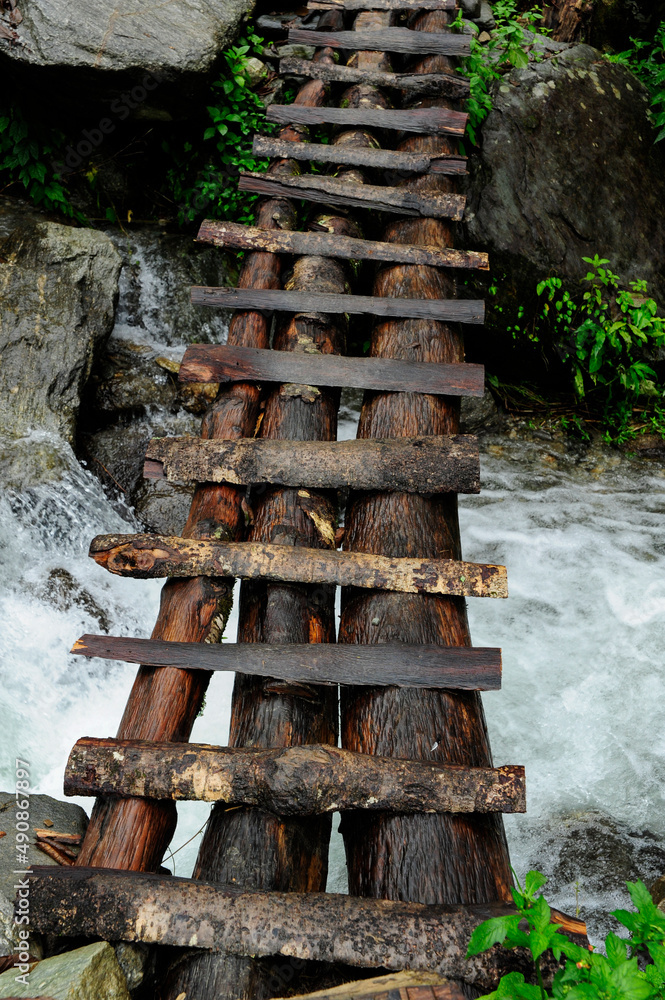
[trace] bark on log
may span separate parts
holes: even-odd
[[[341,9],[345,11],[354,10],[381,10],[385,11],[394,10],[401,11],[436,10],[456,10],[456,0],[308,0],[307,6],[309,10]]]
[[[387,27],[378,32],[370,31],[354,31],[320,32],[304,29],[289,29],[288,42],[318,46],[322,45],[349,50],[377,51],[410,54],[464,56],[470,53],[469,36],[444,32],[435,32],[425,35],[407,28],[399,27]]]
[[[304,175],[276,180],[259,173],[245,172],[239,176],[239,189],[255,193],[296,198],[344,208],[358,207],[407,216],[428,216],[440,218],[449,218],[459,221],[463,218],[466,196],[455,194],[422,194],[397,187],[370,185],[359,186],[354,181],[341,178],[312,175]]]
[[[83,635],[70,651],[75,654],[139,663],[155,667],[171,666],[204,670],[227,670],[307,684],[388,685],[474,690],[498,690],[501,686],[501,650],[496,648],[412,645],[401,643],[383,643],[379,646],[324,644],[202,644],[99,635]]]
[[[297,384],[319,386],[341,386],[388,391],[415,392],[453,396],[482,396],[484,391],[484,369],[482,365],[456,363],[452,364],[371,358],[350,358],[331,355],[305,354],[288,354],[284,352],[216,345],[197,344],[187,347],[179,372],[180,382],[222,382],[248,379],[271,382],[281,382],[291,379]]]
[[[501,974],[518,968],[532,975],[532,962],[525,950],[494,949],[466,960],[465,955],[472,932],[483,920],[516,912],[513,907],[503,904],[452,906],[360,898],[341,894],[247,891],[238,887],[144,873],[75,867],[61,868],[52,867],[36,868],[30,880],[30,916],[33,929],[43,933],[182,946],[247,956],[281,955],[332,962],[341,962],[358,967],[431,971],[460,980],[485,991],[495,989]],[[546,982],[558,966],[549,954],[543,962]],[[583,934],[584,924],[575,922]]]
[[[272,749],[218,747],[201,744],[106,740],[86,737],[78,740],[71,752],[65,771],[64,791],[67,796],[107,794],[178,800],[194,800],[256,807],[280,816],[309,816],[353,809],[388,810],[399,813],[526,812],[524,767],[509,765],[498,768],[471,768],[365,755],[322,744]]]
[[[435,973],[411,972],[399,972],[399,973],[362,980],[304,995],[300,994],[290,1000],[465,1000],[465,995],[458,985]],[[273,1000],[287,1000],[287,998],[273,998]]]
[[[292,105],[271,104],[266,110],[267,120],[276,123],[308,126],[322,124],[329,124],[345,127],[364,127],[380,129],[386,129],[435,135],[451,134],[459,137],[463,136],[468,118],[468,114],[442,109],[417,109],[404,111],[392,109],[352,108],[304,108]]]
[[[331,82],[359,83],[401,90],[412,96],[445,96],[455,100],[469,96],[469,80],[453,73],[424,74],[398,73],[370,69],[362,70],[337,64],[330,66],[303,59],[292,57],[286,57],[280,60],[280,75],[291,74]],[[364,4],[366,0],[357,0]]]
[[[441,250],[435,247],[413,247],[390,244],[327,233],[271,231],[224,221],[207,220],[202,223],[196,241],[239,250],[261,250],[273,253],[322,256],[334,258],[420,264],[442,267],[489,269],[488,257],[485,253],[469,251]],[[336,150],[334,146],[324,148],[329,150],[333,159]]]
[[[297,312],[314,311],[327,314],[368,314],[373,316],[400,317],[408,316],[442,322],[448,321],[479,325],[484,324],[484,302],[480,300],[393,298],[295,291],[240,289],[221,287],[194,286],[191,290],[191,300],[193,304],[234,309],[256,308],[268,311]]]
[[[366,490],[396,490],[410,492],[436,492],[476,493],[480,491],[480,463],[477,438],[465,434],[452,437],[424,437],[367,441],[304,441],[296,443],[284,440],[242,439],[234,442],[206,441],[191,437],[155,438],[148,444],[145,476],[179,482],[225,482],[241,485],[266,483],[303,488],[338,489],[349,487]]]
[[[504,566],[472,563],[449,559],[394,558],[361,552],[295,547],[291,544],[250,542],[232,543],[145,534],[96,536],[91,543],[90,555],[99,564],[114,574],[142,579],[152,579],[167,576],[200,576],[235,577],[297,583],[338,585],[412,593],[504,598],[508,596],[506,571]],[[333,538],[327,537],[332,528],[318,517],[318,529],[326,534],[321,540],[333,543]]]

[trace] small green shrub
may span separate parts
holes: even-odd
[[[650,117],[654,126],[658,130],[654,141],[658,142],[665,138],[665,19],[660,23],[652,42],[634,37],[630,39],[632,47],[622,52],[608,56],[609,61],[626,66],[644,83],[651,95]]]
[[[545,1000],[549,998],[573,1000],[646,1000],[665,997],[665,916],[655,905],[645,885],[640,881],[626,884],[636,912],[619,909],[611,914],[631,933],[627,941],[610,932],[605,939],[605,956],[571,942],[551,920],[551,910],[540,890],[548,881],[540,872],[532,871],[526,875],[524,889],[519,885],[511,890],[517,911],[514,915],[489,919],[476,928],[471,938],[467,957],[479,954],[496,944],[509,948],[525,947],[533,959],[537,986],[527,983],[522,973],[514,972],[502,977],[497,990],[486,996],[488,1000],[507,998],[514,1000]],[[541,968],[541,957],[550,948],[557,960],[565,958],[565,964],[554,976],[551,993],[545,988]],[[651,960],[642,970],[638,963],[638,956],[646,956]]]
[[[0,109],[0,190],[22,191],[34,205],[49,211],[57,211],[69,217],[82,218],[71,203],[68,193],[55,172],[54,163],[60,158],[65,146],[65,136],[58,131],[28,123],[21,110],[16,105]]]

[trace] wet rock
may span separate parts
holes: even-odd
[[[490,391],[486,390],[482,397],[462,397],[461,401],[460,422],[460,433],[467,434],[475,434],[498,429],[501,425],[501,420],[495,400]]]
[[[150,407],[177,407],[177,363],[175,372],[171,372],[158,362],[158,352],[146,344],[137,344],[121,338],[111,338],[92,374],[86,396],[86,412],[88,420],[111,415],[116,418],[123,414],[130,413]]]
[[[57,863],[35,846],[34,828],[48,828],[58,833],[85,834],[88,820],[84,810],[78,805],[57,800],[49,796],[31,794],[29,798],[29,841],[25,864],[17,864],[16,839],[16,796],[13,792],[0,792],[0,829],[5,835],[0,838],[0,955],[10,955],[18,948],[19,940],[13,918],[16,877],[15,870],[19,868],[28,868],[34,865],[52,865]],[[37,958],[41,955],[38,940],[35,940]],[[0,997],[17,994],[0,993]]]
[[[193,486],[168,482],[160,480],[143,480],[139,485],[134,495],[134,505],[136,514],[146,531],[169,535],[180,535],[187,520],[194,490]]]
[[[130,1000],[126,980],[112,946],[107,942],[97,942],[92,944],[42,960],[33,967],[28,976],[29,986],[16,981],[16,974],[13,969],[0,975],[0,997],[11,998],[47,997],[51,1000]]]
[[[490,251],[494,273],[504,270],[516,301],[533,298],[536,280],[553,272],[573,282],[587,273],[582,257],[597,253],[611,261],[611,267],[626,281],[643,277],[655,299],[665,302],[665,149],[653,143],[653,131],[646,117],[649,96],[637,79],[623,67],[609,64],[591,47],[580,44],[522,70],[513,70],[499,81],[493,94],[494,107],[482,128],[482,143],[472,165],[466,220],[467,245]]]

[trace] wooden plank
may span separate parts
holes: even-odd
[[[465,196],[456,194],[424,194],[403,188],[365,184],[361,185],[341,178],[307,174],[294,177],[280,177],[279,181],[260,173],[243,172],[239,178],[239,189],[251,192],[273,196],[282,195],[288,198],[297,198],[335,206],[364,208],[401,215],[446,218],[462,221],[466,200]]]
[[[346,983],[340,986],[322,990],[290,998],[290,1000],[378,1000],[379,996],[390,997],[391,990],[396,990],[401,1000],[401,990],[406,994],[407,988],[418,987],[428,989],[427,1000],[465,1000],[465,995],[458,985],[435,973],[405,971],[397,973]],[[273,998],[273,1000],[286,1000],[286,998]],[[412,1000],[409,996],[405,1000]]]
[[[368,69],[360,69],[338,64],[329,65],[324,62],[318,62],[292,57],[286,57],[280,60],[280,76],[291,74],[329,82],[358,83],[406,91],[411,96],[443,96],[457,100],[467,97],[470,91],[469,79],[453,73],[435,73],[423,74],[397,73]]]
[[[199,231],[196,241],[234,249],[329,257],[344,259],[379,261],[418,264],[440,267],[470,268],[489,270],[488,256],[484,253],[454,250],[439,250],[435,247],[393,244],[319,232],[273,231],[226,221],[204,220]]]
[[[395,130],[430,135],[453,135],[459,137],[464,136],[468,114],[441,108],[424,108],[405,110],[366,108],[342,108],[322,107],[314,108],[296,105],[285,105],[271,104],[266,110],[267,121],[293,125],[297,124],[308,125],[329,124],[355,128],[364,127]]]
[[[362,754],[327,745],[307,745],[266,749],[145,741],[85,738],[78,740],[70,754],[65,771],[65,795],[114,795],[183,801],[204,801],[256,807],[279,816],[309,816],[358,809],[384,810],[412,814],[495,812],[526,812],[525,768],[509,765],[497,768],[440,764],[436,761],[406,760]]]
[[[496,988],[499,977],[519,963],[530,963],[526,950],[495,949],[467,959],[466,950],[473,930],[486,919],[514,914],[516,909],[506,904],[442,905],[357,897],[341,894],[250,891],[227,885],[140,872],[93,868],[35,867],[29,879],[31,928],[39,932],[62,936],[78,936],[199,948],[245,956],[279,955],[372,968],[436,972],[465,982],[485,992]],[[550,954],[541,959],[546,984],[558,966]],[[575,921],[575,926],[584,929],[582,921]]]
[[[228,382],[259,381],[347,387],[384,391],[417,392],[438,395],[481,397],[484,391],[484,367],[476,364],[446,364],[365,357],[357,358],[318,354],[292,353],[263,349],[233,347],[226,345],[193,344],[187,347],[179,372],[179,380],[185,382]]]
[[[381,490],[424,493],[480,493],[480,463],[477,438],[465,435],[389,439],[333,441],[298,441],[248,438],[230,441],[189,437],[155,438],[150,441],[146,453],[145,478],[162,478],[178,482],[225,482],[240,485],[263,483],[314,489],[337,489],[349,487],[360,490]]]
[[[469,55],[470,50],[469,36],[450,32],[423,32],[401,27],[390,27],[375,31],[342,31],[332,32],[290,28],[288,35],[288,42],[325,47],[341,48],[352,51],[382,51],[412,54],[421,54],[463,56]]]
[[[230,543],[141,533],[137,534],[111,534],[95,536],[90,547],[90,556],[112,573],[141,579],[169,577],[234,577],[314,584],[329,584],[414,593],[436,593],[450,595],[504,598],[508,596],[506,569],[502,566],[470,563],[446,559],[393,558],[370,554],[252,542]]]
[[[387,298],[354,295],[275,290],[241,289],[222,287],[206,287],[194,286],[191,290],[191,300],[193,304],[233,309],[312,313],[368,314],[379,317],[399,317],[420,318],[443,322],[458,322],[477,325],[484,323],[484,304],[483,300]]]
[[[307,6],[309,10],[401,10],[408,11],[431,10],[457,10],[457,0],[308,0]]]
[[[141,664],[147,667],[172,667],[189,670],[236,671],[243,674],[304,683],[323,684],[366,685],[465,690],[499,690],[501,686],[501,649],[456,646],[411,645],[404,643],[384,643],[376,645],[313,643],[309,644],[223,643],[194,643],[99,635],[83,635],[70,651],[75,654]]]
[[[285,140],[256,135],[253,140],[253,153],[258,157],[275,157],[334,164],[335,165],[365,166],[377,169],[422,173],[441,173],[455,175],[464,175],[468,172],[466,168],[467,161],[465,157],[441,156],[425,153],[408,153],[371,147],[341,144],[335,145],[309,142],[296,145]]]

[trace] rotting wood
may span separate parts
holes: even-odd
[[[462,219],[466,200],[465,196],[456,194],[423,194],[398,187],[363,185],[341,178],[313,175],[301,175],[294,177],[280,177],[278,181],[261,173],[245,172],[239,176],[239,189],[259,194],[276,195],[313,201],[339,207],[356,207],[402,215],[450,218],[458,221]]]
[[[393,685],[403,687],[472,690],[500,690],[502,669],[500,649],[464,646],[409,645],[405,643],[383,643],[377,646],[315,643],[301,644],[236,643],[206,644],[84,634],[75,644],[70,652],[88,657],[98,657],[142,664],[147,666],[220,671],[236,671],[243,674],[277,678],[304,684]]]
[[[360,754],[327,745],[305,745],[270,749],[156,742],[107,740],[87,737],[78,740],[70,754],[65,771],[64,791],[67,796],[108,794],[179,800],[194,800],[256,807],[281,816],[308,816],[352,809],[388,810],[399,813],[526,812],[524,767],[507,765],[497,768],[473,768]]]
[[[433,135],[450,134],[463,137],[468,117],[467,113],[431,108],[405,110],[365,108],[335,108],[327,107],[313,108],[272,104],[266,110],[267,120],[276,123],[308,126],[322,124],[328,124],[346,127],[365,127],[381,129],[387,129]]]
[[[290,998],[290,1000],[465,1000],[465,995],[457,984],[435,973],[413,972],[401,972],[393,974],[350,982],[343,985]],[[287,998],[273,998],[273,1000],[287,1000]],[[416,986],[421,992],[415,991]]]
[[[253,438],[227,442],[189,437],[153,438],[147,448],[144,475],[149,478],[162,478],[178,482],[227,482],[239,485],[262,483],[317,489],[352,487],[364,490],[397,490],[409,492],[439,492],[476,493],[480,491],[480,462],[477,438],[466,434],[452,437],[425,437],[363,441],[302,441],[295,444],[289,440]]]
[[[514,907],[501,903],[456,906],[362,898],[341,894],[249,891],[233,886],[144,873],[77,867],[59,868],[52,866],[35,868],[30,880],[30,922],[35,931],[62,936],[81,936],[189,947],[256,957],[278,955],[352,965],[357,967],[433,971],[465,982],[484,991],[495,989],[502,974],[521,968],[529,977],[534,967],[526,950],[493,949],[467,959],[466,950],[473,930],[486,919],[516,913]],[[558,966],[550,954],[542,957],[546,983]],[[582,921],[571,921],[581,935],[586,932]]]
[[[241,250],[261,250],[273,253],[284,253],[300,255],[317,255],[334,258],[420,264],[442,267],[489,269],[488,257],[485,253],[391,244],[328,233],[267,230],[226,221],[204,220],[199,231],[196,241]]]
[[[401,90],[412,96],[445,96],[455,99],[462,99],[468,96],[470,91],[468,79],[452,73],[435,73],[418,75],[410,73],[396,73],[374,69],[358,69],[340,64],[328,65],[294,57],[285,57],[280,60],[280,75],[289,74],[317,79],[328,82],[356,83]]]
[[[296,547],[286,544],[267,544],[255,542],[229,543],[140,533],[136,534],[109,534],[96,536],[91,543],[90,554],[98,564],[115,574],[141,579],[184,576],[235,577],[310,584],[332,584],[412,593],[504,598],[508,596],[506,571],[504,566],[471,563],[445,559],[393,558],[365,553]]]
[[[293,28],[288,31],[288,42],[353,50],[380,51],[409,54],[467,56],[470,52],[470,44],[468,36],[450,32],[423,33],[400,27],[388,27],[378,31],[351,31],[323,32]]]
[[[308,0],[307,6],[309,10],[315,10],[338,9],[346,11],[351,10],[384,10],[407,11],[430,10],[455,10],[457,6],[457,0]]]
[[[199,344],[187,347],[179,372],[179,380],[185,382],[218,382],[251,380],[281,382],[294,381],[299,384],[340,386],[387,391],[416,392],[454,396],[482,396],[484,389],[484,369],[481,365],[457,363],[452,364],[366,357],[354,358],[310,353],[294,354],[271,350]]]
[[[372,316],[417,318],[445,322],[457,322],[479,325],[484,324],[484,304],[483,300],[396,298],[281,290],[264,290],[195,286],[191,290],[191,300],[193,304],[231,309],[252,309],[298,313],[355,314],[368,314]]]

